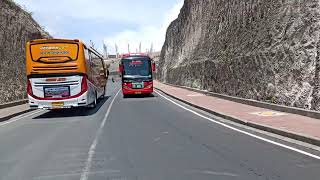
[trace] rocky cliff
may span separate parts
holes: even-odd
[[[30,14],[26,12],[10,0],[0,0],[0,104],[21,99],[26,98],[26,94],[25,85],[26,81],[25,72],[25,44],[28,40],[36,38],[45,38],[50,36],[33,20]]]
[[[320,24],[319,20],[320,0],[271,0],[267,1],[255,0],[185,0],[184,5],[177,20],[171,23],[167,31],[166,40],[162,49],[157,78],[169,83],[189,86],[238,97],[253,99],[309,109],[320,110],[320,97],[319,80],[320,61],[316,51],[320,49],[319,40]]]

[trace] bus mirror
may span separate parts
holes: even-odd
[[[106,78],[108,77],[103,73],[98,74],[101,76],[99,77]]]
[[[152,71],[155,72],[156,70],[156,65],[153,61],[152,66]]]
[[[119,65],[119,72],[122,73],[123,73],[124,69],[123,65]]]
[[[99,74],[100,76],[105,77],[106,76],[105,71],[103,68],[101,68]]]

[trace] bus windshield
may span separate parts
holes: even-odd
[[[123,59],[122,62],[124,69],[123,75],[127,77],[150,77],[152,73],[151,68],[150,60],[146,58],[134,58],[132,59]]]

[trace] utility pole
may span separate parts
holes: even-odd
[[[104,51],[105,55],[105,58],[108,59],[109,58],[108,53],[108,49],[106,44],[104,42],[103,44]]]
[[[153,43],[151,43],[150,52],[151,55],[153,52]]]
[[[140,41],[139,48],[139,53],[142,53],[142,48],[141,50],[142,46]]]
[[[90,45],[93,49],[94,47],[94,45],[92,40],[90,40]]]
[[[130,55],[130,44],[128,42],[128,52]]]
[[[119,55],[118,52],[118,47],[116,43],[115,44],[115,49],[116,53],[116,57],[117,59]]]

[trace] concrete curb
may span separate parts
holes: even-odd
[[[8,108],[11,107],[20,105],[28,103],[28,100],[26,99],[23,100],[15,101],[8,103],[0,104],[0,109]]]
[[[274,127],[262,125],[250,122],[247,121],[233,116],[227,115],[214,111],[199,106],[186,101],[169,94],[162,90],[158,88],[154,88],[161,92],[167,95],[168,96],[180,101],[193,107],[197,108],[214,115],[231,121],[251,127],[276,134],[293,139],[311,144],[318,146],[320,146],[320,139],[297,133],[279,129],[274,128]]]
[[[2,122],[10,120],[10,119],[25,113],[26,113],[36,110],[34,109],[29,109],[27,110],[21,111],[11,115],[4,117],[0,118],[0,122]]]
[[[298,108],[281,105],[273,104],[249,99],[239,98],[237,97],[220,94],[206,91],[188,87],[184,86],[173,85],[171,84],[160,82],[167,85],[185,89],[199,93],[205,94],[206,95],[215,97],[231,101],[239,103],[253,106],[267,109],[271,109],[271,110],[284,112],[294,114],[300,115],[312,118],[319,119],[320,119],[320,112],[316,111],[314,111]]]
[[[16,106],[28,103],[28,101],[26,98],[25,100],[21,100],[8,103],[2,104],[0,104],[0,109],[3,109]],[[5,117],[1,117],[0,120],[0,122],[3,122],[8,120],[12,118],[20,115],[25,113],[33,111],[35,109],[27,109],[29,110],[20,111],[18,112]]]

